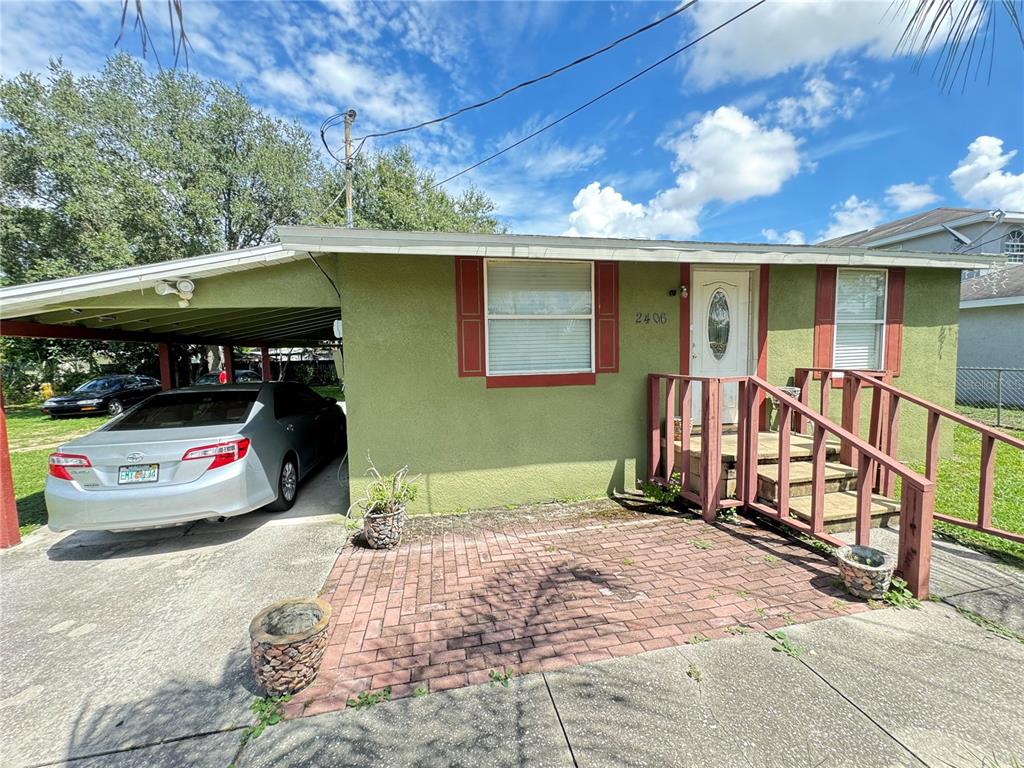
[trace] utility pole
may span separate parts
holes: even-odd
[[[346,185],[345,195],[346,201],[346,224],[347,228],[353,228],[353,213],[352,194],[353,172],[353,164],[351,156],[351,127],[355,120],[357,115],[356,110],[349,108],[344,115],[344,133],[345,155]]]

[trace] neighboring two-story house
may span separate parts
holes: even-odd
[[[960,208],[938,208],[820,243],[829,246],[857,246],[890,250],[941,251],[969,254],[1002,254],[1007,264],[999,268],[964,271],[961,289],[958,356],[957,401],[969,405],[1024,407],[1024,212]]]

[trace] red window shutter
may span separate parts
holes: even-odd
[[[459,376],[485,376],[485,358],[484,345],[485,341],[484,314],[483,257],[455,257],[458,366]]]
[[[617,372],[619,368],[619,264],[615,262],[595,262],[595,283],[596,305],[595,319],[596,331],[595,346],[596,354],[595,369],[597,373],[610,373]]]
[[[888,273],[884,367],[895,377],[900,375],[901,367],[904,314],[905,268],[889,268]]]
[[[833,361],[834,325],[835,317],[836,282],[836,267],[820,265],[817,269],[813,359],[813,367],[820,368],[831,368]]]

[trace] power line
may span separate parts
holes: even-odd
[[[432,185],[432,188],[436,188],[504,154],[571,117],[677,56],[766,2],[768,0],[759,0],[747,8],[645,68],[558,118],[542,126],[524,137],[464,169]]]
[[[458,109],[453,112],[413,125],[381,132],[367,134],[359,138],[359,149],[367,139],[386,137],[415,130],[443,122],[473,110],[492,104],[521,89],[548,79],[594,58],[610,50],[624,42],[664,23],[692,7],[699,0],[691,0],[665,16],[636,29],[629,33],[596,50],[548,72],[517,84],[492,97]],[[327,143],[326,132],[340,122],[344,117],[344,113],[337,113],[325,119],[320,128],[321,140],[330,155],[337,160]]]

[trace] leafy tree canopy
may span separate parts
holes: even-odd
[[[5,159],[0,172],[0,247],[3,251],[2,282],[27,282],[256,245],[273,240],[273,225],[303,223],[343,224],[342,171],[322,158],[301,126],[271,117],[252,105],[238,89],[179,70],[148,73],[143,64],[125,53],[112,57],[97,75],[76,76],[57,60],[44,79],[29,73],[0,83],[0,153]],[[354,202],[356,226],[378,228],[489,232],[498,229],[492,201],[473,188],[458,196],[432,188],[433,178],[416,164],[405,146],[357,157]]]

